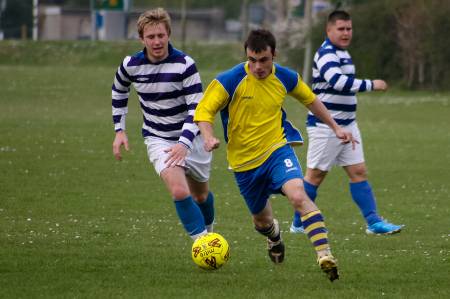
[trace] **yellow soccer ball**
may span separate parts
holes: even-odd
[[[216,233],[209,233],[200,237],[195,240],[192,246],[192,258],[195,263],[200,267],[204,269],[211,270],[215,270],[219,268],[225,264],[228,260],[230,256],[230,249],[227,241],[220,234]]]

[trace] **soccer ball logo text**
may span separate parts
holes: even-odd
[[[192,247],[192,257],[195,263],[202,268],[207,269],[217,269],[221,267],[229,258],[229,248],[228,244],[224,238],[220,235],[216,233],[210,233],[201,237],[195,241]]]

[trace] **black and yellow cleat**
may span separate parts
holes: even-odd
[[[281,238],[280,237],[280,241],[274,242],[269,239],[267,239],[268,245],[268,253],[270,258],[273,263],[278,264],[283,262],[285,253],[285,246]]]
[[[317,261],[323,272],[325,272],[330,281],[333,282],[334,280],[339,279],[338,269],[337,266],[337,261],[331,254],[329,255],[325,255],[321,257],[319,257]]]

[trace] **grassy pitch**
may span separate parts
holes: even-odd
[[[276,267],[267,256],[264,238],[254,231],[247,209],[227,168],[224,145],[215,153],[211,184],[216,196],[216,230],[228,240],[231,248],[231,259],[222,269],[213,272],[203,271],[192,262],[190,255],[191,240],[187,237],[177,219],[173,203],[147,159],[140,132],[141,118],[135,93],[131,97],[128,130],[131,148],[122,162],[115,162],[111,150],[113,131],[111,122],[110,87],[116,67],[1,65],[0,70],[0,265],[1,298],[207,298],[218,297],[224,298],[448,298],[450,294],[450,207],[449,203],[450,155],[449,93],[393,92],[360,96],[359,123],[363,135],[370,180],[376,194],[380,213],[390,221],[407,225],[401,234],[385,237],[364,235],[365,225],[349,194],[347,181],[341,169],[333,169],[319,192],[318,203],[326,219],[334,252],[339,261],[341,276],[339,281],[330,283],[316,265],[312,248],[305,236],[288,234],[292,211],[284,197],[276,196],[271,200],[282,227],[287,248],[285,263]],[[302,129],[306,110],[291,99],[286,104],[288,116]],[[213,72],[205,68],[200,70],[205,83],[211,80]],[[304,166],[306,147],[296,149]],[[222,137],[221,129],[217,127],[217,134]]]

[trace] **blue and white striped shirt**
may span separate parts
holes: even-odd
[[[347,125],[353,122],[356,118],[357,101],[356,92],[373,91],[373,85],[371,80],[364,80],[355,78],[355,67],[348,51],[339,48],[333,45],[328,38],[317,51],[314,56],[312,88],[314,92],[327,108],[334,119],[339,125]],[[327,126],[309,111],[307,122],[307,126]]]
[[[182,52],[174,48],[169,43],[169,57],[157,63],[153,63],[148,60],[145,49],[132,56],[127,56],[117,70],[112,88],[112,112],[115,131],[125,130],[125,118],[128,111],[128,101],[131,82],[138,95],[143,116],[142,137],[156,137],[168,140],[181,142],[192,150],[192,141],[199,132],[197,125],[193,121],[194,111],[203,94],[201,80],[193,59]]]

